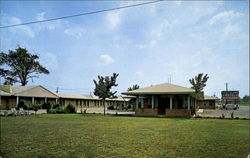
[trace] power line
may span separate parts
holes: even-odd
[[[164,0],[156,0],[158,1],[153,1],[137,4],[130,5],[119,7],[107,9],[95,11],[89,12],[78,14],[66,16],[55,18],[48,19],[44,20],[35,21],[23,23],[10,25],[2,26],[0,26],[0,28],[6,28],[19,26],[23,25],[27,25],[31,24],[47,22],[57,20],[63,19],[76,17],[88,15],[100,13],[105,12],[117,10],[128,8],[129,8],[145,5],[155,3],[162,1]]]

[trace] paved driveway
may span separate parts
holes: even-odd
[[[249,106],[239,106],[239,109],[235,110],[222,110],[218,109],[212,110],[205,109],[201,110],[198,111],[197,115],[203,117],[222,117],[222,114],[226,115],[225,116],[225,118],[231,118],[232,111],[235,119],[237,117],[240,118],[245,118],[250,119],[250,115]]]

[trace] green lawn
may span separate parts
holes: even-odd
[[[1,154],[3,158],[13,158],[17,157],[24,158],[35,157],[33,158],[62,157],[76,157],[83,158],[87,157],[91,158],[96,157],[119,158],[144,158],[148,157],[159,158],[171,157],[214,158],[228,158],[232,157],[239,158],[246,158],[249,150],[249,120],[231,120],[209,119],[162,118],[123,117],[95,115],[65,114],[48,114],[46,115],[22,117],[1,117]]]

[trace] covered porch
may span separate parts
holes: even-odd
[[[136,108],[135,115],[148,116],[164,115],[167,116],[190,116],[193,114],[195,102],[195,98],[194,98],[189,94],[162,94],[158,95],[137,95],[136,98]]]

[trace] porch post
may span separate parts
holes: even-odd
[[[34,104],[34,97],[32,97],[32,104]]]
[[[172,100],[173,96],[170,96],[170,109],[174,108],[173,107],[172,104]]]
[[[152,109],[154,109],[154,98],[153,94],[151,99]]]
[[[58,98],[56,98],[56,105],[58,102]]]
[[[19,96],[17,96],[16,101],[16,107],[18,107],[19,100]]]
[[[45,103],[47,103],[47,98],[45,98]]]
[[[188,110],[190,110],[190,98],[189,94],[187,99],[188,105]]]
[[[143,109],[144,107],[144,98],[142,96],[142,100],[141,105]]]

